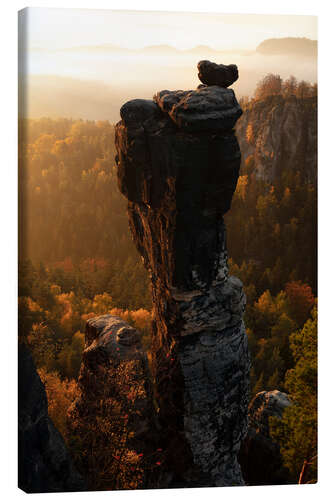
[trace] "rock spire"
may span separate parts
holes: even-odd
[[[229,209],[238,178],[241,154],[233,128],[242,112],[232,90],[227,88],[238,76],[237,66],[219,67],[212,78],[214,63],[201,63],[199,68],[201,81],[208,85],[194,90],[161,91],[151,100],[134,99],[120,108],[121,120],[116,126],[116,140],[119,189],[128,200],[129,223],[135,243],[150,274],[153,304],[152,349],[153,378],[163,447],[166,451],[163,466],[169,481],[164,486],[216,486],[244,484],[237,456],[241,443],[247,432],[247,416],[249,373],[249,356],[243,317],[245,298],[240,280],[228,274],[225,225],[222,217]]]

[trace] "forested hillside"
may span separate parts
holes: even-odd
[[[125,207],[126,203],[116,186],[114,159],[115,154],[113,125],[107,122],[85,122],[81,121],[41,119],[20,122],[20,182],[21,226],[20,230],[21,238],[20,252],[22,258],[30,258],[37,262],[55,262],[70,257],[74,263],[88,257],[126,260],[129,256],[136,258],[134,247],[129,244],[129,234]]]
[[[117,187],[114,157],[114,127],[112,123],[44,118],[20,121],[19,176],[20,218],[19,309],[19,335],[29,346],[48,390],[51,417],[66,436],[64,416],[69,403],[73,398],[83,346],[85,320],[91,316],[111,312],[125,318],[145,331],[146,348],[149,348],[150,297],[148,276],[137,254],[129,232],[125,201]],[[239,123],[237,131],[242,152],[242,167],[231,210],[226,217],[230,272],[243,280],[248,303],[245,319],[252,357],[251,389],[253,394],[261,390],[290,388],[290,377],[285,384],[285,373],[295,365],[293,349],[289,344],[291,334],[303,328],[316,304],[317,284],[316,250],[317,204],[316,179],[316,124],[316,89],[297,82],[293,91],[283,81],[278,89],[265,81],[259,85],[255,98],[243,101],[244,114]],[[291,161],[286,142],[298,141],[301,129],[303,143],[294,150],[297,160]],[[293,127],[287,126],[283,120],[286,107],[293,108]],[[284,144],[276,141],[283,128],[285,136]]]
[[[242,101],[244,114],[239,121],[236,129],[242,153],[242,166],[231,209],[226,216],[230,271],[244,282],[248,302],[245,319],[253,358],[252,381],[252,391],[279,389],[284,391],[284,374],[294,364],[288,342],[290,334],[302,326],[310,316],[317,292],[317,112],[316,87],[291,77],[283,82],[278,75],[268,75],[258,84],[254,99]]]

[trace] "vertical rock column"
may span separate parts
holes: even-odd
[[[245,306],[245,298],[240,280],[228,275],[226,240],[223,214],[229,210],[239,173],[240,151],[233,127],[242,112],[232,90],[215,85],[201,85],[196,91],[161,91],[154,97],[154,101],[137,99],[126,103],[121,109],[121,120],[116,127],[116,139],[119,188],[128,200],[128,215],[133,238],[151,278],[153,306],[152,343],[153,372],[161,429],[161,445],[165,450],[164,470],[168,470],[171,485],[222,485],[244,484],[237,457],[241,442],[247,431],[249,359],[246,335],[242,318]]]

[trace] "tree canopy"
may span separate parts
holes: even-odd
[[[290,335],[290,346],[295,364],[295,366],[286,373],[285,385],[293,404],[285,410],[282,419],[272,419],[271,426],[271,434],[280,444],[282,456],[286,465],[297,482],[302,483],[316,482],[317,478],[317,361],[317,310],[315,307],[312,312],[312,318],[307,320],[303,328]]]

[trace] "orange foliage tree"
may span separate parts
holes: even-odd
[[[285,289],[287,296],[288,305],[290,310],[290,313],[297,323],[299,327],[303,326],[309,315],[313,307],[315,302],[315,298],[313,294],[310,286],[300,281],[294,281],[286,284]]]
[[[43,367],[37,371],[45,387],[48,403],[48,412],[54,424],[67,442],[68,438],[68,433],[66,424],[67,412],[69,407],[78,395],[79,391],[77,384],[75,380],[61,380],[57,372],[48,373]]]

